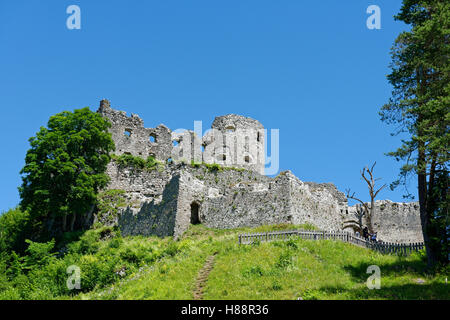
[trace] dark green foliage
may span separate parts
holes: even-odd
[[[199,168],[202,164],[202,163],[195,162],[194,160],[191,160],[191,166],[195,168]]]
[[[293,239],[289,239],[286,243],[287,246],[293,249],[298,249],[298,246],[297,241],[296,241]]]
[[[87,231],[80,235],[78,240],[68,244],[64,249],[65,254],[56,254],[54,240],[47,242],[40,243],[27,240],[28,247],[22,257],[14,253],[0,252],[0,300],[7,299],[51,299],[59,297],[75,295],[81,292],[88,292],[96,288],[101,288],[137,271],[142,267],[165,257],[172,257],[181,251],[179,244],[172,240],[163,243],[157,242],[153,243],[142,237],[125,241],[120,235],[119,231],[110,227],[105,227]],[[67,268],[74,265],[79,266],[81,273],[81,290],[68,290],[67,285],[68,274]],[[75,237],[74,232],[65,238]]]
[[[281,288],[283,288],[279,282],[275,281],[272,284],[272,288],[271,286],[272,290],[278,291],[283,289]]]
[[[279,257],[275,265],[275,267],[279,269],[283,269],[286,268],[292,264],[292,254],[289,250],[285,250],[287,251],[282,252]]]
[[[66,111],[50,117],[46,128],[42,127],[35,137],[29,139],[31,147],[26,154],[25,165],[21,171],[23,183],[19,189],[21,200],[21,209],[29,211],[34,225],[47,225],[49,230],[55,223],[59,223],[65,231],[67,224],[67,217],[70,217],[70,228],[73,229],[76,217],[84,217],[95,203],[98,190],[107,185],[108,177],[105,172],[110,159],[109,153],[114,149],[114,144],[107,130],[111,124],[99,114],[91,111],[87,107],[73,112]]]
[[[54,239],[48,242],[42,243],[34,242],[30,240],[26,240],[26,242],[29,245],[26,251],[26,255],[24,257],[24,268],[31,269],[34,267],[43,267],[49,263],[53,260],[56,254],[51,251],[54,249],[55,243]]]
[[[222,166],[220,166],[220,165],[216,163],[210,164],[204,163],[206,164],[204,164],[206,168],[207,168],[209,172],[219,172],[223,170]]]
[[[255,266],[251,266],[250,268],[246,269],[242,272],[243,276],[248,278],[251,277],[260,277],[264,275],[265,273],[261,266],[257,265]]]
[[[0,215],[0,252],[7,252],[14,251],[20,253],[24,253],[26,246],[25,239],[30,237],[30,215],[26,212],[20,210],[20,208],[14,208],[16,209],[11,209],[4,213]]]
[[[166,256],[171,256],[171,257],[176,255],[180,250],[180,249],[176,242],[172,241],[171,240],[164,251],[163,255]]]

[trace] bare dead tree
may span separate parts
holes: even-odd
[[[370,198],[371,199],[369,208],[368,204],[355,196],[355,192],[351,193],[350,189],[346,189],[347,197],[348,198],[355,200],[361,203],[361,204],[364,209],[364,213],[366,216],[367,226],[370,233],[374,232],[372,224],[372,218],[374,214],[375,210],[375,199],[378,194],[387,184],[384,184],[376,190],[375,182],[381,179],[379,178],[374,178],[373,172],[376,164],[376,161],[369,170],[368,166],[364,167],[361,173],[362,178],[365,180],[368,186]]]
[[[356,208],[356,214],[355,214],[358,220],[358,223],[359,231],[362,231],[363,229],[363,223],[362,219],[365,214],[365,211],[364,207],[360,206],[357,205]]]

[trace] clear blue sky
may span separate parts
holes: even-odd
[[[29,139],[55,113],[87,106],[96,111],[101,98],[109,98],[113,107],[140,115],[149,128],[164,122],[171,129],[182,128],[193,129],[193,120],[202,120],[207,127],[217,115],[236,113],[256,118],[267,128],[280,128],[280,171],[289,169],[303,181],[332,182],[343,192],[348,186],[364,199],[368,200],[367,189],[358,172],[362,167],[377,160],[376,176],[383,178],[382,182],[390,183],[397,177],[399,164],[383,154],[398,146],[399,138],[390,136],[391,128],[379,120],[378,111],[390,96],[391,89],[386,79],[390,59],[389,52],[395,38],[406,26],[392,18],[401,6],[401,0],[301,1],[231,0],[145,1],[55,0],[37,1],[5,0],[0,2],[0,65],[1,147],[0,212],[19,203],[17,188],[21,183],[19,172],[23,165]],[[66,9],[71,3],[81,7],[81,30],[68,30],[66,26]],[[381,30],[369,30],[366,26],[366,8],[373,3],[381,8]],[[386,189],[378,198],[401,201],[404,190],[400,188],[394,191]],[[416,194],[415,181],[411,181],[411,188]]]

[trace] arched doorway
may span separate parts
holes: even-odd
[[[192,202],[191,205],[191,216],[190,220],[191,224],[195,225],[201,223],[199,216],[199,204],[196,202]]]

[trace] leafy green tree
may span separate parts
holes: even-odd
[[[34,229],[38,229],[40,234],[46,231],[52,231],[59,224],[64,232],[68,229],[68,218],[70,218],[69,230],[73,230],[77,217],[86,218],[92,210],[95,203],[98,190],[108,184],[108,177],[105,172],[110,159],[109,153],[114,150],[114,143],[108,130],[110,123],[99,114],[91,111],[87,107],[73,112],[65,111],[50,117],[47,127],[41,127],[38,133],[29,140],[31,147],[26,154],[25,165],[21,171],[23,183],[19,190],[22,210],[27,210],[30,214]]]
[[[392,188],[402,183],[406,185],[408,174],[417,174],[418,192],[422,229],[427,252],[428,263],[429,267],[434,266],[438,260],[438,251],[443,248],[435,246],[436,242],[431,240],[430,230],[435,214],[435,207],[434,202],[443,200],[436,199],[436,177],[443,174],[448,178],[449,146],[450,137],[449,133],[450,117],[449,113],[450,69],[449,63],[450,49],[449,33],[450,29],[450,2],[443,0],[404,0],[400,12],[395,18],[411,26],[411,29],[400,34],[397,38],[391,52],[391,72],[387,77],[393,88],[392,96],[387,104],[382,107],[380,114],[383,121],[396,126],[395,134],[406,133],[407,139],[402,140],[402,144],[396,151],[388,153],[398,161],[406,161],[400,172],[399,180],[393,183]]]

